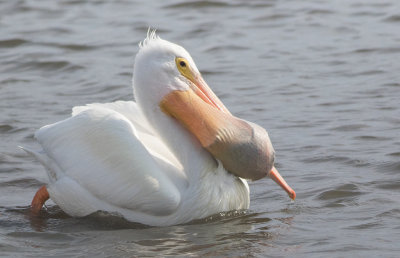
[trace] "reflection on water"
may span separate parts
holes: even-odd
[[[275,222],[262,214],[246,211],[235,211],[217,214],[201,220],[197,220],[187,224],[168,227],[151,227],[127,221],[123,218],[102,212],[98,212],[83,218],[71,218],[57,207],[53,206],[37,215],[32,215],[27,207],[21,207],[2,209],[2,212],[7,213],[8,217],[0,220],[0,224],[3,228],[12,231],[6,234],[14,243],[26,242],[46,248],[50,248],[54,245],[61,246],[72,242],[76,244],[75,248],[83,254],[88,250],[83,250],[83,240],[103,245],[97,252],[105,254],[122,254],[129,251],[137,252],[140,250],[149,255],[156,255],[161,251],[166,255],[187,255],[196,253],[200,255],[221,255],[232,252],[232,248],[251,248],[253,242],[263,239],[266,243],[278,236],[275,232],[277,228],[282,228],[290,225],[292,217],[279,219]],[[89,250],[89,254],[94,254],[93,250]]]
[[[270,1],[183,1],[179,0],[135,2],[125,1],[39,1],[21,0],[0,2],[0,253],[4,256],[174,256],[343,256],[396,257],[400,249],[398,245],[400,148],[399,63],[400,55],[399,2],[371,0],[364,1],[302,2]],[[131,77],[134,55],[149,26],[157,28],[161,37],[183,45],[192,55],[206,80],[234,115],[260,124],[268,130],[277,153],[277,168],[296,191],[297,199],[293,202],[269,179],[251,182],[251,210],[223,213],[184,225],[156,228],[129,222],[117,216],[100,212],[81,219],[69,217],[50,201],[47,210],[33,217],[27,207],[35,191],[47,181],[44,169],[16,146],[22,145],[34,149],[38,148],[33,136],[35,131],[42,126],[68,117],[73,106],[89,103],[132,99]]]

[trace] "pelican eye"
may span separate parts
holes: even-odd
[[[195,77],[187,59],[186,59],[182,57],[177,57],[176,56],[175,61],[177,68],[181,74],[182,75],[188,79],[193,82]]]

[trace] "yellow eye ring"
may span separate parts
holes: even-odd
[[[180,57],[176,57],[175,60],[177,68],[181,74],[182,75],[191,81],[194,82],[194,75],[188,61],[184,58]]]

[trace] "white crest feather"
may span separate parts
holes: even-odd
[[[156,29],[151,29],[151,27],[149,27],[147,33],[147,35],[145,39],[139,43],[139,47],[141,48],[144,47],[150,43],[151,41],[156,40],[161,38],[156,34]]]

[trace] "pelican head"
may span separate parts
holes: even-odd
[[[134,88],[136,100],[142,108],[152,109],[159,108],[168,116],[172,117],[190,132],[207,151],[211,153],[213,157],[221,161],[224,166],[230,173],[245,179],[258,180],[268,175],[284,189],[293,200],[295,197],[295,193],[280,175],[274,166],[275,153],[267,132],[260,126],[233,116],[220,100],[213,92],[202,77],[189,53],[182,47],[159,38],[154,32],[150,32],[147,37],[141,44],[141,48],[135,59],[134,72]]]

